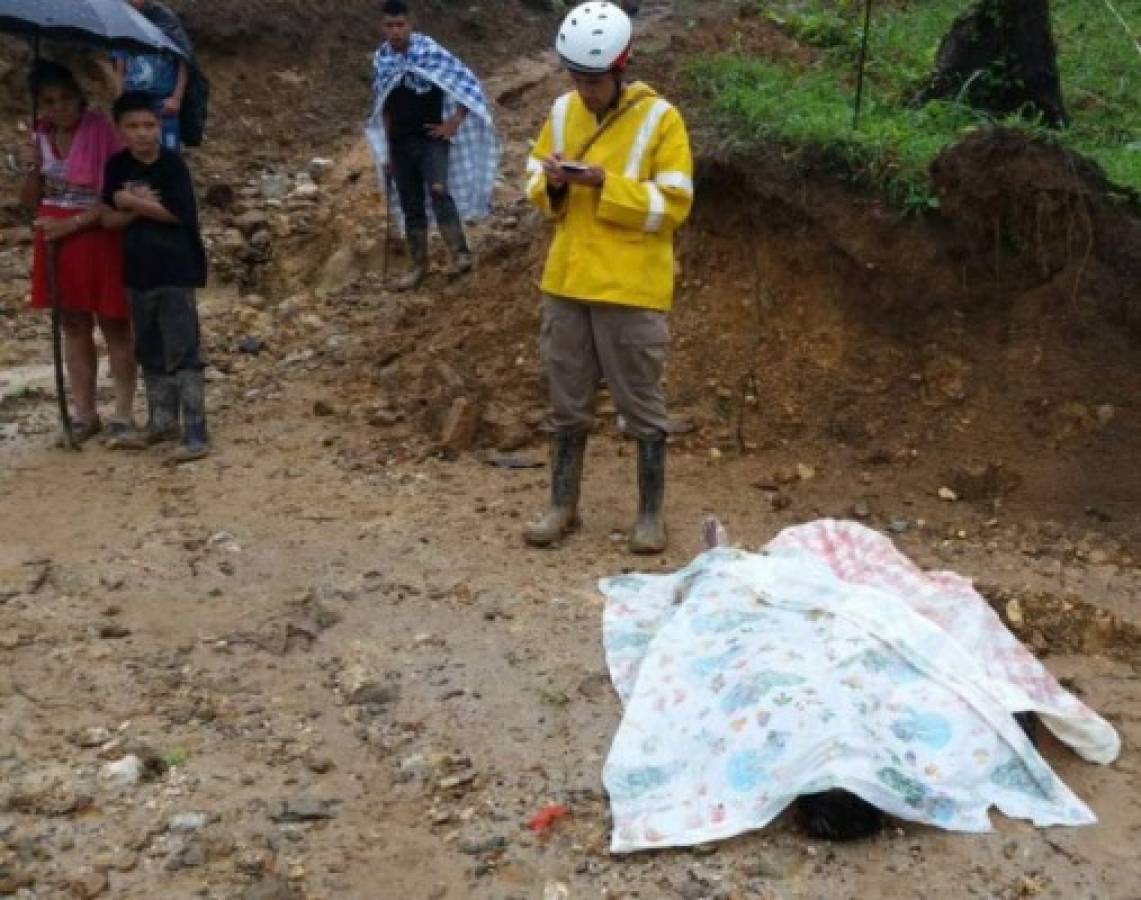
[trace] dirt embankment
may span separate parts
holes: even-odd
[[[690,43],[702,47],[736,28],[713,17],[707,30],[673,26],[653,34],[638,58],[638,69],[690,111],[699,158],[697,207],[679,242],[679,283],[668,385],[679,420],[696,427],[677,437],[679,448],[773,459],[777,469],[807,455],[830,457],[838,465],[889,470],[905,490],[930,494],[946,484],[981,507],[1101,523],[1135,541],[1141,475],[1130,461],[1140,438],[1136,291],[1141,245],[1141,222],[1134,199],[1116,196],[1093,166],[1057,148],[1004,132],[973,135],[940,157],[931,173],[943,206],[939,215],[913,218],[772,146],[726,154],[687,96],[680,73]],[[438,449],[449,412],[458,402],[484,412],[475,443],[509,450],[534,437],[544,403],[534,355],[536,291],[546,232],[508,181],[494,222],[481,234],[482,270],[462,285],[433,284],[438,303],[389,296],[379,304],[383,351],[331,379],[345,417],[377,427],[358,430],[343,449],[356,465]],[[510,133],[507,168],[518,172],[526,142],[561,85],[556,73],[544,79],[503,79],[504,123]],[[786,36],[750,21],[752,43],[765,53],[793,53]],[[364,304],[376,285],[366,276],[348,285],[341,299]],[[358,328],[367,320],[332,299],[321,314],[350,317]],[[380,245],[371,242],[372,266],[380,266]],[[327,234],[313,245],[332,251]],[[602,403],[603,428],[612,408]]]
[[[1031,500],[1058,515],[1100,507],[1126,519],[1141,493],[1141,484],[1128,461],[1140,436],[1136,420],[1138,332],[1135,290],[1141,247],[1141,218],[1110,195],[1097,173],[1060,151],[999,133],[971,138],[942,155],[932,170],[944,211],[923,221],[903,217],[874,198],[857,196],[831,179],[797,174],[774,152],[706,161],[699,180],[704,196],[693,229],[682,239],[686,278],[678,319],[699,333],[681,338],[681,391],[702,402],[708,347],[718,346],[718,416],[724,443],[769,448],[790,441],[822,442],[863,459],[884,457],[943,466],[946,479],[957,466],[1002,472],[983,492],[987,499]]]

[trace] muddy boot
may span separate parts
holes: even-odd
[[[587,436],[585,432],[557,432],[551,438],[551,506],[547,513],[540,519],[527,525],[524,532],[524,538],[527,544],[537,547],[549,547],[579,527],[578,504]]]
[[[397,291],[408,291],[416,289],[423,283],[428,271],[428,236],[426,231],[409,231],[406,239],[411,261],[411,268],[407,273],[397,280],[394,286]]]
[[[630,535],[629,550],[637,554],[653,554],[662,552],[668,544],[663,512],[665,484],[666,439],[638,440],[638,470],[639,504],[638,517]]]
[[[171,455],[170,461],[174,463],[183,463],[201,459],[208,455],[209,449],[205,404],[205,379],[203,370],[190,369],[179,371],[176,376],[183,428],[182,443]]]
[[[473,262],[462,223],[458,219],[441,225],[441,233],[448,248],[451,260],[451,265],[448,273],[450,277],[458,277],[470,271],[473,266]]]
[[[141,451],[161,442],[177,440],[179,436],[179,394],[176,376],[144,373],[144,382],[148,411],[148,421],[143,430],[132,429],[124,434],[115,436],[107,441],[108,448]]]

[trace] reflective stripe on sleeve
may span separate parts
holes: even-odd
[[[692,178],[683,172],[677,171],[662,172],[655,176],[654,181],[658,186],[665,188],[670,188],[682,191],[692,197],[694,190]]]
[[[629,154],[625,171],[625,177],[635,180],[639,179],[643,162],[650,142],[660,123],[662,118],[671,107],[669,103],[663,99],[657,99],[651,105],[643,120]]]
[[[648,192],[649,204],[649,209],[644,226],[644,230],[649,233],[655,233],[661,230],[666,206],[665,198],[660,189],[653,182],[646,182],[645,186]]]
[[[551,117],[553,150],[558,153],[564,153],[566,149],[565,145],[567,120],[572,94],[568,93],[558,98],[552,108]]]

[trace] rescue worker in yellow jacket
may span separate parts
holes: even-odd
[[[685,125],[679,112],[645,84],[623,82],[632,42],[631,20],[615,3],[592,0],[569,12],[559,32],[555,46],[575,88],[556,101],[528,160],[527,196],[554,223],[554,236],[541,282],[543,301],[540,349],[553,409],[551,509],[525,529],[524,539],[533,546],[551,546],[579,526],[578,505],[587,434],[593,425],[595,394],[604,378],[627,433],[637,439],[639,511],[628,545],[636,553],[658,553],[666,548],[663,512],[668,417],[661,383],[669,339],[667,312],[672,306],[674,267],[673,234],[689,215],[693,201],[692,158]]]

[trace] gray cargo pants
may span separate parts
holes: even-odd
[[[131,289],[129,293],[133,322],[136,360],[146,374],[174,374],[181,370],[203,370],[205,365],[202,359],[200,326],[197,312],[195,288],[168,286],[145,291]]]
[[[593,427],[596,392],[604,377],[627,432],[638,439],[655,439],[668,432],[669,423],[661,381],[668,350],[669,332],[666,313],[644,308],[570,300],[544,294],[540,338],[540,355],[549,387],[552,409],[551,424],[556,431],[588,431]]]

